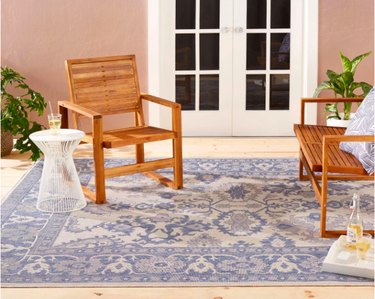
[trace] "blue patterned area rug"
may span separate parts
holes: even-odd
[[[37,162],[2,204],[2,287],[105,286],[217,286],[300,285],[339,285],[372,284],[372,280],[323,272],[320,267],[334,239],[319,239],[319,206],[309,183],[297,181],[297,159],[185,159],[184,164],[184,189],[176,191],[159,185],[140,174],[115,178],[107,180],[107,205],[97,205],[90,203],[83,209],[77,212],[58,214],[45,213],[36,210],[36,202],[43,161]],[[338,182],[330,185],[329,226],[344,228],[349,215],[348,207],[352,194],[356,192],[361,195],[363,213],[368,220],[367,224],[373,227],[373,196],[374,188],[372,182]],[[75,163],[82,183],[93,187],[92,159],[76,159]],[[106,160],[107,166],[119,165],[119,159]]]

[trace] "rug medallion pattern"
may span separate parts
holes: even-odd
[[[107,205],[97,205],[90,203],[82,210],[70,213],[54,214],[39,212],[35,207],[43,161],[38,162],[2,204],[2,286],[117,286],[136,285],[143,286],[160,285],[219,285],[336,284],[370,284],[367,279],[321,272],[322,263],[333,240],[319,238],[319,207],[309,182],[298,182],[297,159],[185,159],[184,164],[184,189],[176,191],[159,185],[140,174],[115,178],[107,180]],[[352,194],[356,192],[361,195],[361,207],[368,227],[373,227],[373,182],[337,182],[330,185],[328,217],[330,227],[344,228],[349,215],[348,208]],[[75,163],[82,183],[93,187],[92,159],[76,159]],[[124,160],[111,159],[106,161],[107,166],[115,166]],[[171,170],[165,170],[166,175],[171,175]]]

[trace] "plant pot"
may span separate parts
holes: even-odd
[[[354,113],[352,113],[350,114],[350,118],[349,120],[337,119],[332,118],[328,119],[327,120],[327,126],[338,127],[348,127],[349,124],[351,120],[354,116]],[[344,114],[340,113],[340,117],[343,117],[343,115]]]
[[[5,156],[10,154],[13,148],[13,136],[11,132],[1,130],[1,157]]]

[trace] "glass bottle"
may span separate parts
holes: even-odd
[[[348,223],[347,230],[347,243],[350,248],[351,244],[354,248],[355,247],[357,240],[362,237],[363,231],[363,220],[360,211],[360,197],[356,194],[354,194],[352,200],[351,206],[350,207],[352,210]]]

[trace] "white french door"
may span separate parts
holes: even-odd
[[[293,123],[298,122],[299,105],[303,86],[303,74],[302,70],[303,60],[303,23],[304,9],[302,0],[162,0],[159,4],[159,65],[160,85],[159,94],[165,98],[174,99],[182,105],[183,136],[284,136],[293,135]],[[169,122],[166,113],[161,112],[160,123]]]
[[[160,19],[167,23],[160,33],[162,54],[160,54],[163,67],[161,78],[161,94],[170,99],[174,99],[182,105],[182,124],[184,136],[230,136],[232,132],[232,54],[232,35],[229,28],[233,18],[233,0],[161,0]]]
[[[286,136],[293,135],[293,124],[299,121],[300,98],[302,94],[302,46],[302,1],[298,0],[233,0],[234,7],[233,62],[233,80],[232,95],[233,106],[232,131],[234,136]]]

